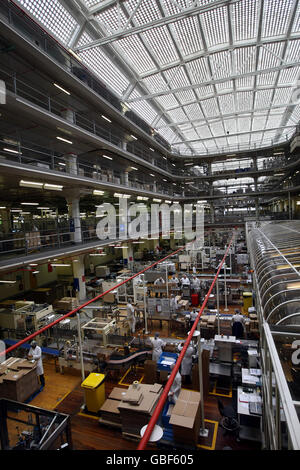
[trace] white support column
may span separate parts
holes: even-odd
[[[78,279],[79,287],[79,291],[77,292],[78,300],[81,301],[86,299],[86,289],[85,280],[83,280],[85,275],[84,256],[85,255],[79,255],[76,259],[79,261],[74,261],[72,262],[73,272],[74,279]]]
[[[69,217],[72,221],[70,229],[75,230],[71,234],[73,243],[81,243],[82,241],[81,225],[80,214],[80,195],[79,191],[68,190],[66,194],[66,201],[67,199]]]

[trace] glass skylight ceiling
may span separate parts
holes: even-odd
[[[298,102],[294,102],[295,90],[300,79],[300,3],[293,0],[240,0],[225,1],[207,0],[73,0],[18,0],[19,4],[58,40],[67,48],[71,46],[85,64],[110,88],[138,114],[171,144],[173,151],[188,155],[213,153],[260,148],[283,142],[292,135],[300,117]]]

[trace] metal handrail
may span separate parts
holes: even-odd
[[[223,258],[219,266],[218,270],[210,287],[206,295],[203,303],[200,309],[197,317],[191,329],[187,339],[176,362],[171,374],[156,406],[153,414],[150,420],[143,436],[137,448],[139,450],[144,450],[150,438],[155,425],[158,419],[163,408],[165,402],[168,396],[168,393],[178,371],[183,358],[189,345],[200,318],[203,312],[209,297],[212,291],[219,274],[228,254],[230,248],[234,239],[235,234],[233,234],[227,248]],[[200,398],[203,400],[203,397]]]

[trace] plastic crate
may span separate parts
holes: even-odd
[[[178,355],[177,353],[165,352],[163,352],[160,356],[157,365],[157,370],[162,371],[166,371],[171,372],[171,368],[170,365],[164,364],[162,364],[162,361],[170,359],[175,359],[175,363],[177,361]]]

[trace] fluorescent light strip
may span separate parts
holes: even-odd
[[[135,167],[130,166],[132,167],[130,168],[137,171],[139,169]]]
[[[138,140],[137,137],[136,137],[133,135],[130,136],[135,140]]]
[[[155,150],[153,148],[149,147],[150,151],[155,152]]]
[[[39,206],[39,203],[34,203],[30,202],[26,203],[28,202],[22,202],[21,205],[26,205]]]
[[[48,184],[49,183],[45,184],[44,185],[44,189],[54,190],[61,191],[62,191],[63,187],[62,185]]]
[[[1,211],[2,210],[7,208],[4,206],[0,206]]]
[[[109,156],[105,155],[102,155],[102,157],[108,159],[109,160],[113,160],[113,158]]]
[[[68,95],[70,95],[70,92],[69,92],[65,89],[56,83],[53,83],[53,85]]]
[[[159,202],[159,203],[163,200],[154,198],[153,199],[154,202]]]
[[[9,152],[17,154],[21,154],[19,153],[21,152],[7,148],[3,148],[3,151]]]
[[[69,267],[72,265],[68,264],[52,264],[51,262],[52,267]]]
[[[20,180],[19,185],[19,186],[26,187],[38,188],[42,188],[43,184],[44,183],[28,181],[24,180]]]
[[[155,177],[155,175],[154,174],[150,174],[150,176]]]
[[[107,121],[111,123],[112,121],[110,119],[103,115],[101,115],[102,118]]]
[[[68,140],[64,138],[62,138],[58,136],[56,137],[57,139],[70,144],[73,144],[73,142]]]
[[[13,284],[17,282],[15,281],[1,280],[0,279],[0,283]]]
[[[93,195],[103,195],[104,193],[104,191],[98,190],[93,190]]]

